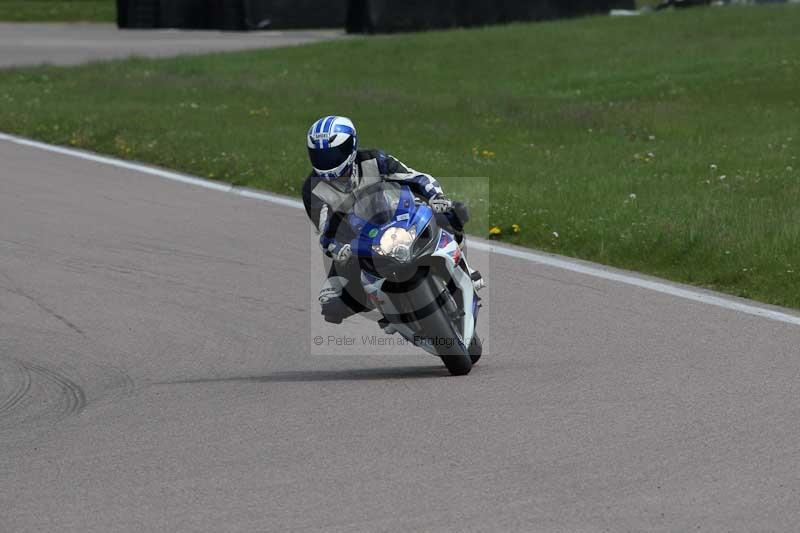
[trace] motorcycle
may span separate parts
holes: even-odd
[[[416,197],[408,187],[398,182],[380,181],[355,192],[348,222],[353,237],[351,244],[353,259],[358,261],[361,281],[369,307],[380,312],[379,324],[387,334],[397,333],[407,341],[440,358],[452,375],[466,375],[482,355],[482,343],[476,332],[478,310],[481,306],[463,251],[454,234],[443,227],[447,225],[424,201]],[[469,220],[466,208],[459,204],[461,221]]]

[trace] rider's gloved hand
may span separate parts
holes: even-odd
[[[329,246],[328,251],[331,258],[336,262],[342,264],[347,262],[351,258],[352,254],[351,245],[347,244],[342,245],[334,243]]]
[[[453,205],[452,201],[443,195],[439,194],[430,199],[428,203],[432,210],[436,213],[446,213],[451,210]]]

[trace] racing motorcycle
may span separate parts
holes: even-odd
[[[466,375],[482,355],[482,343],[476,332],[477,318],[480,302],[463,251],[454,234],[443,227],[448,225],[422,200],[416,197],[408,187],[397,182],[381,181],[354,192],[354,204],[347,221],[354,236],[351,242],[353,256],[357,261],[368,307],[380,313],[379,325],[389,334],[397,333],[411,343],[440,358],[452,375]],[[469,219],[465,206],[459,205],[462,223]]]

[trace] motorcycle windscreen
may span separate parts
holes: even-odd
[[[363,189],[355,192],[355,201],[353,209],[353,214],[360,219],[372,225],[379,226],[385,224],[394,219],[396,213],[402,196],[402,188],[399,184],[388,182],[381,182]]]

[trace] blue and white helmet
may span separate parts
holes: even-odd
[[[327,116],[315,122],[309,130],[307,138],[307,145],[312,166],[318,176],[327,181],[335,180],[352,174],[352,170],[356,159],[358,146],[356,129],[352,121],[348,118],[336,116]]]

